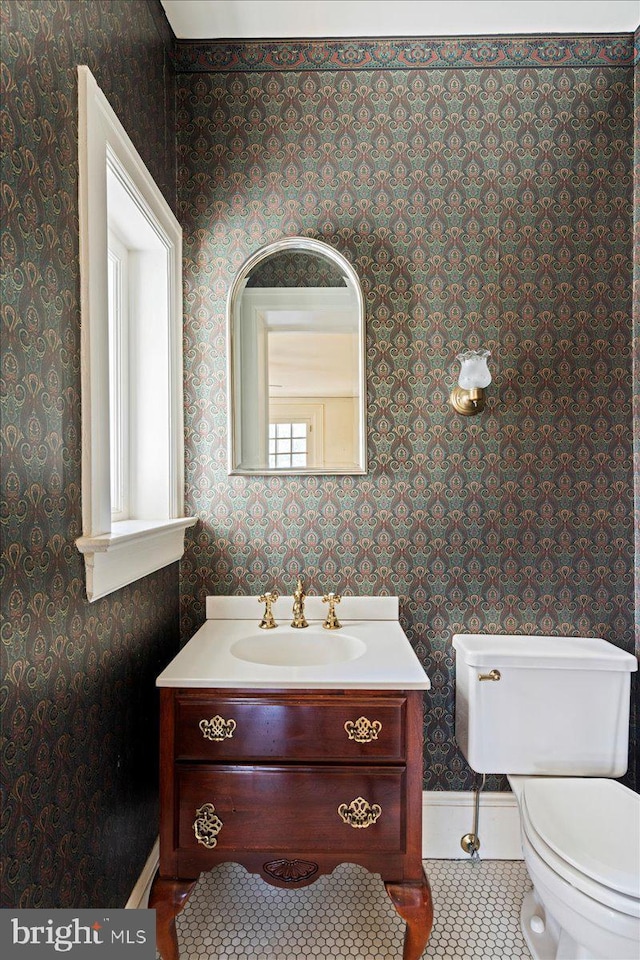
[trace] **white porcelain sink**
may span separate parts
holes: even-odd
[[[311,627],[299,629],[277,629],[270,631],[264,631],[241,638],[231,645],[230,652],[233,657],[246,662],[271,666],[285,666],[290,667],[328,665],[354,660],[362,656],[366,649],[366,644],[360,639],[342,631],[329,631]]]
[[[379,690],[429,689],[429,680],[398,620],[398,597],[359,597],[343,596],[339,611],[342,628],[333,631],[322,628],[328,610],[321,595],[307,597],[305,611],[309,626],[301,629],[290,628],[289,618],[294,596],[280,596],[276,610],[277,628],[265,630],[259,628],[259,617],[264,608],[254,596],[207,597],[207,620],[157,679],[158,686],[187,688]]]

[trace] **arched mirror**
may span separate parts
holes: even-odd
[[[363,297],[357,274],[341,254],[323,242],[294,236],[269,245],[250,256],[235,278],[228,299],[229,472],[233,474],[361,474],[366,472],[365,322]]]

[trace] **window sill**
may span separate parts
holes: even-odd
[[[130,520],[113,523],[110,533],[97,536],[80,537],[76,542],[77,548],[85,556],[88,601],[94,601],[180,559],[184,552],[184,531],[196,523],[196,517],[186,517],[169,520]]]

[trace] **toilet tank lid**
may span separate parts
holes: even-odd
[[[459,658],[469,666],[496,668],[503,666],[528,668],[579,669],[589,670],[636,671],[639,667],[635,657],[601,638],[478,634],[455,634],[452,642]]]

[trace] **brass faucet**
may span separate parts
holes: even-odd
[[[322,597],[322,602],[329,604],[328,614],[323,624],[323,628],[330,630],[341,629],[341,624],[337,617],[335,609],[336,605],[340,603],[341,599],[341,595],[331,592]]]
[[[296,589],[293,595],[294,600],[293,605],[293,619],[290,625],[294,628],[303,628],[308,627],[308,623],[305,617],[304,610],[304,604],[306,597],[303,587],[302,579],[298,575]]]
[[[267,592],[258,598],[259,603],[265,603],[265,610],[261,621],[259,627],[263,629],[271,629],[277,626],[273,615],[272,608],[273,604],[279,599],[279,594],[276,592]]]

